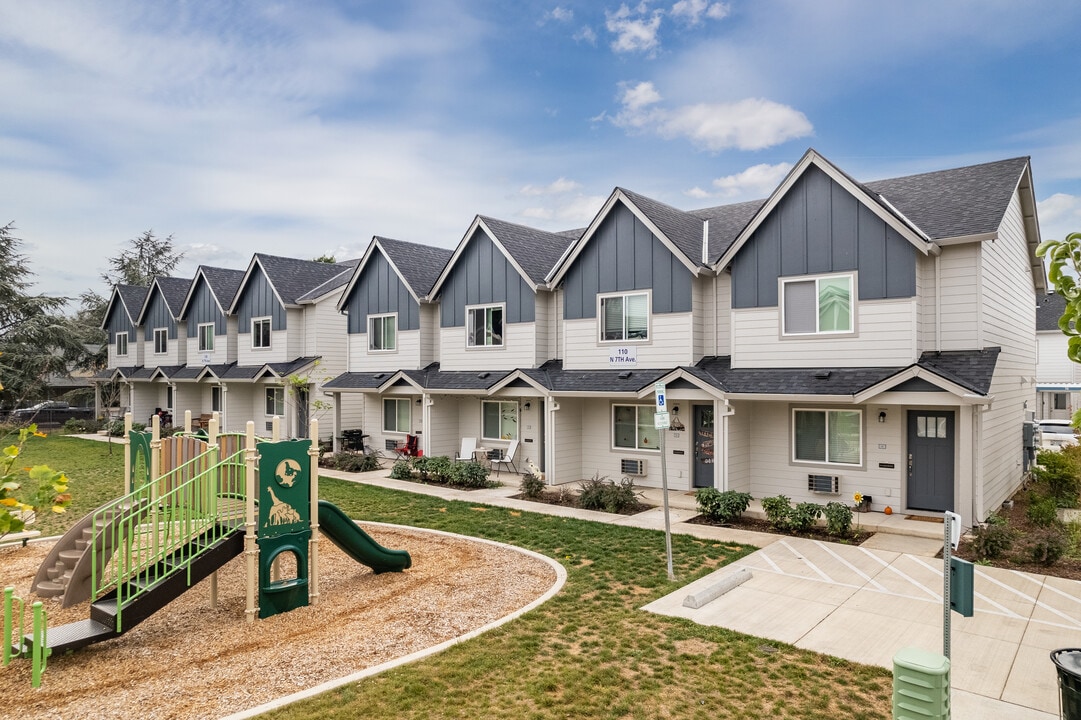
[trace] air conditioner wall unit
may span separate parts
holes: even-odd
[[[646,474],[646,469],[645,460],[623,458],[625,459],[621,459],[621,474],[631,476],[642,476]]]
[[[831,475],[808,474],[808,490],[812,492],[830,494],[839,494],[839,476]]]

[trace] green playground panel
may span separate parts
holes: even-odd
[[[259,549],[259,618],[262,619],[309,605],[308,547],[311,536],[311,529],[272,537],[260,537],[257,541]],[[297,577],[276,581],[271,580],[271,570],[275,559],[284,553],[292,553],[296,561]]]
[[[311,518],[310,479],[310,459],[308,452],[311,447],[311,440],[289,440],[275,443],[265,442],[258,445],[259,456],[259,510],[258,533],[260,538],[284,535],[310,528]]]

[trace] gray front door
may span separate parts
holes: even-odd
[[[694,454],[693,487],[712,487],[714,483],[714,408],[710,405],[693,405],[693,432]]]
[[[955,425],[953,412],[939,411],[909,410],[908,415],[908,458],[907,503],[909,508],[941,512],[954,510],[954,445]]]

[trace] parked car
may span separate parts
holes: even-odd
[[[10,419],[14,422],[22,424],[32,422],[42,425],[49,424],[62,424],[72,418],[90,419],[93,415],[93,408],[75,407],[65,401],[43,401],[30,407],[13,410],[10,414]]]
[[[1065,446],[1078,444],[1078,439],[1070,420],[1043,419],[1037,423],[1039,436],[1038,447],[1042,449],[1049,449],[1054,450]]]

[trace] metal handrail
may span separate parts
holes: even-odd
[[[122,631],[121,614],[124,604],[145,593],[157,583],[180,571],[190,572],[191,563],[215,542],[228,534],[243,521],[243,515],[233,509],[234,503],[221,507],[220,496],[242,499],[245,487],[226,480],[244,471],[244,453],[243,448],[221,460],[217,459],[218,447],[211,448],[155,480],[100,509],[93,516],[94,539],[91,545],[91,600],[95,602],[111,592],[116,592],[116,631]]]

